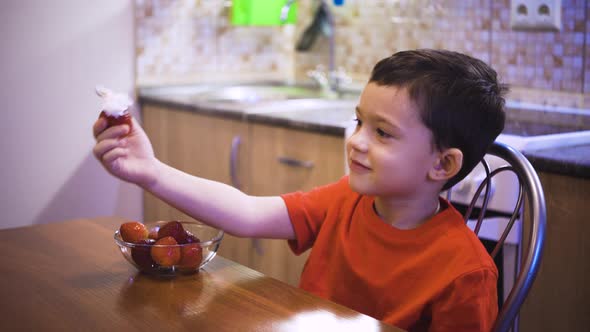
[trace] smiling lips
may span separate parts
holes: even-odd
[[[366,173],[370,171],[371,171],[371,169],[363,164],[353,159],[349,159],[349,167],[351,172],[360,173]]]

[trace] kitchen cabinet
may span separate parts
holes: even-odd
[[[245,159],[245,150],[236,143],[238,139],[241,144],[245,144],[248,138],[247,124],[239,120],[204,115],[184,110],[168,107],[149,105],[143,105],[143,126],[151,141],[156,155],[161,161],[181,170],[194,175],[228,184],[232,184],[231,164],[232,144],[236,149],[234,156],[235,167],[234,178],[238,179],[246,178],[248,164],[240,162]],[[249,239],[239,238],[225,234],[218,253],[248,267],[251,265],[251,243]],[[191,220],[191,218],[146,192],[144,196],[144,220],[169,220],[180,219]]]
[[[590,180],[551,173],[540,172],[539,176],[545,193],[547,212],[547,224],[544,250],[541,265],[536,279],[520,311],[520,331],[587,331],[590,324],[590,318],[588,314],[590,306],[590,288],[587,283],[590,278],[590,227],[587,210],[590,193]]]
[[[296,191],[308,191],[314,187],[336,181],[344,175],[344,141],[343,137],[327,135],[300,130],[260,124],[250,124],[249,154],[251,171],[247,189],[250,194],[261,196],[274,195]],[[310,250],[299,256],[295,256],[289,248],[287,242],[282,240],[256,239],[254,245],[252,267],[263,273],[293,285],[298,285],[300,273],[309,254]]]
[[[143,109],[144,128],[151,140],[156,154],[162,161],[191,174],[229,184],[239,184],[239,188],[251,195],[277,195],[298,190],[305,191],[317,186],[338,180],[344,173],[344,137],[257,123],[249,123],[244,121],[167,107],[144,104]],[[218,253],[223,256],[285,282],[296,286],[304,263],[309,253],[297,257],[292,253],[285,240],[245,239],[226,235]],[[146,220],[189,218],[146,192],[144,209]],[[231,175],[232,145],[237,149],[233,159],[235,167],[233,179]],[[236,144],[238,136],[240,144]]]

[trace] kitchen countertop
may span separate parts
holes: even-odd
[[[178,108],[196,112],[253,122],[324,133],[329,135],[344,136],[346,127],[351,124],[354,114],[354,100],[343,102],[336,108],[329,108],[318,110],[300,110],[270,111],[262,105],[246,111],[243,104],[227,102],[204,103],[196,100],[188,93],[178,93],[178,87],[167,87],[157,88],[151,87],[139,89],[139,99],[142,104],[148,103]],[[553,173],[580,178],[590,178],[590,142],[579,145],[538,150],[528,150],[523,152],[537,171]],[[541,118],[545,121],[552,121],[551,124],[564,125],[563,121],[573,122],[582,130],[590,130],[590,116],[583,114],[577,118],[572,118],[571,114],[562,115],[558,112],[549,111],[540,117],[536,114],[536,119]],[[507,106],[508,121],[523,120],[518,117],[519,112],[513,103]],[[191,89],[198,92],[198,87],[191,87],[187,86],[179,89]],[[267,108],[272,107],[272,103],[268,103]]]
[[[525,152],[524,154],[536,170],[540,172],[554,173],[564,175],[575,177],[590,179],[590,143],[586,144],[566,147],[552,148]]]

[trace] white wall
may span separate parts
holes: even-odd
[[[91,127],[99,112],[99,100],[94,93],[94,87],[98,82],[119,91],[133,93],[134,75],[133,0],[0,0],[0,156],[2,168],[0,178],[0,228],[53,222],[76,218],[115,215],[136,219],[141,218],[141,192],[137,188],[114,179],[102,169],[91,153],[93,142]]]

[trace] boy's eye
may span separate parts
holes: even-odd
[[[377,135],[384,138],[388,138],[393,137],[381,129],[377,129]]]
[[[356,118],[354,118],[353,121],[356,122],[356,126],[359,127],[361,126],[362,122],[360,119]]]

